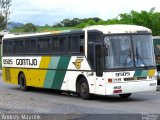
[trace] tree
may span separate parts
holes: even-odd
[[[4,18],[3,22],[0,22],[0,27],[5,28],[7,27],[7,23],[8,23],[9,16],[11,12],[10,13],[10,8],[12,4],[11,5],[12,1],[13,0],[0,0],[0,15],[4,17]]]
[[[152,29],[153,35],[160,35],[160,13],[157,12],[153,14],[152,17]]]
[[[62,21],[61,22],[64,27],[70,27],[71,26],[70,21],[70,19],[65,19]]]
[[[64,26],[60,23],[56,23],[58,24],[53,25],[53,27],[62,27]]]
[[[95,17],[90,19],[94,20],[97,24],[98,21],[103,20],[97,17]]]
[[[129,14],[125,13],[123,14],[119,14],[120,19],[119,22],[119,23],[126,24],[132,24],[132,14]]]
[[[97,25],[104,25],[105,23],[105,21],[103,20],[99,20],[97,23]]]
[[[88,20],[87,24],[90,25],[96,25],[96,23],[93,19],[89,19],[91,20]]]
[[[24,30],[24,32],[36,32],[37,30],[37,26],[35,26],[35,25],[31,23],[28,23],[23,26]]]
[[[0,16],[0,30],[5,28],[5,23],[4,22],[5,18],[1,13]]]
[[[78,25],[77,24],[76,28],[82,28],[87,27],[88,24],[86,23],[82,23]]]
[[[106,25],[115,24],[120,24],[120,21],[116,18],[112,18],[114,19],[109,19],[106,21]]]

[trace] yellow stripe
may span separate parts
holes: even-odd
[[[3,75],[2,73],[3,81],[6,82],[14,84],[18,84],[18,75],[20,71],[23,72],[26,78],[26,82],[27,86],[42,87],[43,87],[44,84],[47,71],[48,70],[32,69],[24,69],[18,68],[20,69],[14,68],[10,68],[10,78],[12,78],[8,81],[6,80],[5,69],[6,68],[2,68],[3,70]],[[48,68],[51,58],[52,57],[48,57],[48,56],[46,57],[42,57],[41,60],[39,68],[46,69]]]
[[[51,57],[47,57],[49,56],[45,57],[45,56],[41,58],[41,60],[39,68],[48,68],[49,62],[50,64]]]
[[[51,31],[52,34],[57,34],[61,33],[61,31]]]
[[[149,70],[148,75],[149,76],[154,76],[155,74],[155,70]]]
[[[43,87],[44,84],[47,71],[48,70],[38,70],[38,77],[37,75],[38,81],[34,83],[36,83],[36,87]],[[44,69],[48,68],[51,58],[52,57],[43,57],[42,56],[41,61],[39,68],[46,68]]]

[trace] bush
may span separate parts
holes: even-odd
[[[93,20],[92,19],[88,21],[87,24],[90,25],[96,25],[97,23]]]
[[[35,25],[31,23],[28,23],[23,26],[24,30],[24,32],[36,32],[37,30],[37,26],[35,26]]]
[[[104,25],[105,23],[105,21],[101,20],[100,19],[97,23],[97,25]]]
[[[78,25],[77,24],[76,28],[84,28],[89,24],[85,23],[82,23]]]

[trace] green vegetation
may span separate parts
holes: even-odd
[[[0,15],[0,30],[3,30],[5,27],[5,23],[4,22],[5,18],[1,13]]]
[[[67,30],[72,29],[76,29],[73,27],[51,27],[47,26],[49,27],[38,27],[37,33],[38,32],[43,32],[54,31]]]
[[[0,0],[0,30],[2,30],[6,28],[7,26],[8,21],[10,13],[11,13],[10,8],[12,4],[12,0]]]
[[[138,12],[133,10],[129,13],[118,14],[120,15],[116,18],[106,20],[102,20],[102,19],[96,17],[92,18],[78,19],[80,18],[66,19],[65,19],[58,23],[52,26],[47,25],[43,26],[34,26],[32,23],[32,26],[28,26],[28,28],[29,29],[25,30],[25,27],[27,24],[19,28],[16,28],[11,31],[14,32],[41,32],[54,31],[61,30],[76,29],[83,28],[87,26],[96,25],[103,25],[120,24],[131,24],[144,26],[151,29],[153,33],[153,35],[160,35],[160,12],[155,12],[155,8],[152,8],[149,12],[145,11]],[[33,30],[33,26],[37,28]]]
[[[38,29],[35,31],[36,32],[49,32],[56,31],[65,30],[76,29],[73,27],[48,27],[50,26],[46,27],[41,26],[36,28]],[[10,31],[12,32],[35,32],[33,31],[29,30],[31,31],[25,31],[23,27],[18,27],[20,28],[15,28],[12,30]]]
[[[28,23],[24,25],[23,28],[24,28],[23,32],[36,32],[37,30],[37,26],[31,23]]]

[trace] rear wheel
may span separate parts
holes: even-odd
[[[81,78],[79,84],[79,94],[82,99],[87,100],[91,98],[91,96],[89,92],[89,86],[87,80],[85,78]]]
[[[24,74],[22,74],[24,73],[20,74],[19,78],[19,82],[20,88],[22,91],[27,91],[28,89],[28,87],[26,85],[26,79]]]
[[[120,94],[118,95],[122,98],[129,98],[131,95],[131,93],[127,93],[129,94]]]

